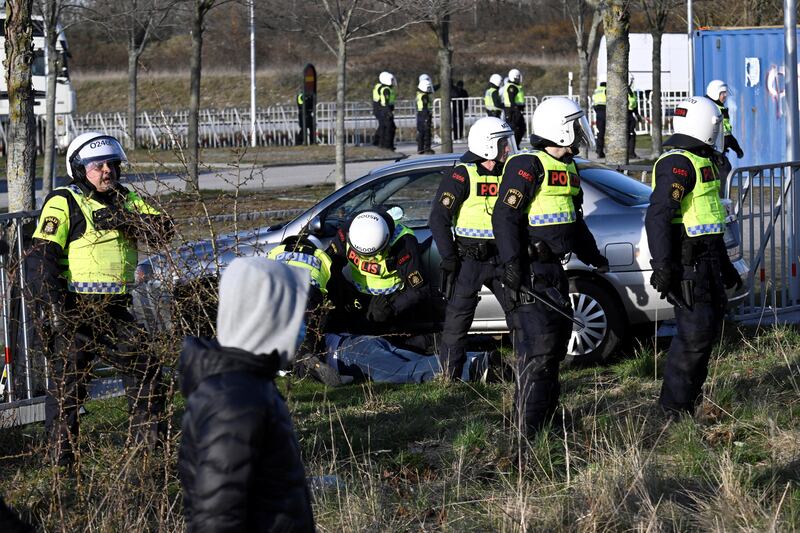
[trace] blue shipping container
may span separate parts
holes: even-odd
[[[710,30],[696,30],[694,40],[695,94],[705,94],[706,85],[715,78],[725,81],[729,87],[729,95],[726,104],[729,110],[734,134],[746,155],[739,161],[731,150],[727,155],[734,167],[784,162],[786,152],[786,105],[784,78],[784,36],[782,27],[755,28]]]

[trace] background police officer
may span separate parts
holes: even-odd
[[[395,130],[394,115],[393,113],[397,95],[396,93],[395,78],[391,73],[385,71],[380,73],[378,82],[373,88],[372,96],[373,104],[373,111],[378,121],[378,126],[372,143],[381,147],[393,150],[395,149],[394,142]]]
[[[631,83],[628,88],[627,105],[627,111],[628,141],[627,145],[629,158],[636,158],[639,156],[635,153],[636,143],[636,128],[641,116],[638,110],[638,99],[635,92],[632,90],[633,79],[631,79]]]
[[[498,74],[492,74],[489,79],[489,83],[484,93],[484,106],[488,116],[499,118],[502,113],[503,103],[499,91],[502,81],[502,77]]]
[[[499,118],[486,117],[479,120],[471,127],[468,137],[469,150],[461,158],[462,164],[456,166],[451,175],[444,177],[439,187],[429,220],[429,225],[442,260],[441,265],[444,280],[443,289],[448,300],[440,350],[440,362],[445,376],[453,380],[461,375],[466,358],[467,335],[473,320],[480,289],[485,285],[494,293],[504,310],[508,308],[498,269],[500,265],[494,238],[491,219],[499,187],[503,163],[510,154],[517,153],[512,128]]]
[[[608,271],[608,262],[600,253],[582,215],[582,190],[573,155],[578,153],[581,145],[591,143],[592,138],[584,112],[576,103],[564,97],[554,97],[542,102],[534,111],[531,142],[537,151],[513,156],[506,162],[492,219],[494,233],[501,261],[504,265],[503,283],[518,303],[510,313],[517,356],[518,376],[515,394],[515,413],[519,429],[531,435],[536,433],[554,413],[560,392],[559,363],[565,357],[572,323],[537,300],[532,302],[519,292],[524,285],[548,295],[548,299],[568,313],[572,312],[568,298],[568,281],[561,263],[566,254],[574,252],[582,262],[596,266],[600,272]]]
[[[419,246],[412,230],[394,220],[384,208],[377,207],[355,214],[347,226],[338,230],[328,249],[333,260],[332,270],[331,295],[335,307],[330,316],[329,330],[368,333],[396,329],[397,317],[407,311],[427,297],[427,281],[422,277]]]
[[[301,88],[297,95],[298,123],[300,130],[297,136],[296,145],[309,144],[316,144],[315,135],[314,112],[314,100],[313,95],[307,93]]]
[[[719,337],[726,301],[725,287],[741,287],[742,280],[728,257],[723,239],[726,212],[719,198],[719,175],[714,160],[716,153],[723,145],[722,115],[712,101],[702,97],[694,97],[683,101],[676,107],[673,121],[675,134],[663,144],[674,147],[658,159],[654,167],[653,191],[645,219],[645,224],[653,269],[651,284],[657,291],[675,303],[677,332],[669,349],[659,403],[668,414],[693,413],[707,375],[707,366],[712,347]]]
[[[606,113],[607,95],[606,90],[607,82],[601,82],[594,92],[592,98],[593,108],[595,112],[597,132],[596,141],[596,152],[598,158],[605,158],[604,147],[606,124]]]
[[[521,72],[517,69],[510,69],[508,75],[508,82],[502,86],[501,93],[506,121],[510,124],[514,131],[516,144],[519,146],[526,132],[526,127],[524,115],[525,109],[525,95],[521,83]]]
[[[417,121],[417,136],[418,154],[433,154],[434,152],[431,148],[432,126],[432,95],[434,90],[432,82],[428,80],[420,80],[418,84],[416,95]]]
[[[53,335],[48,356],[50,364],[50,386],[45,403],[46,427],[56,458],[61,462],[70,463],[78,429],[78,409],[86,394],[85,386],[91,362],[98,355],[130,373],[134,378],[127,391],[134,416],[133,423],[137,438],[153,442],[157,436],[155,418],[159,409],[160,397],[158,393],[159,367],[153,354],[142,353],[140,331],[128,310],[137,259],[137,239],[159,242],[168,236],[171,226],[168,219],[119,183],[121,163],[126,162],[126,155],[116,138],[90,131],[79,136],[69,146],[66,156],[68,173],[72,180],[67,186],[54,189],[45,200],[33,239],[33,248],[28,258],[29,278]]]
[[[744,153],[737,140],[732,133],[732,125],[730,120],[729,111],[725,104],[728,97],[728,88],[725,82],[721,80],[713,80],[707,85],[706,96],[712,100],[718,108],[722,116],[722,125],[724,138],[723,141],[722,157],[719,158],[719,166],[720,184],[721,192],[724,192],[727,179],[732,167],[730,162],[727,157],[727,152],[729,149],[734,151],[739,160],[743,157]]]

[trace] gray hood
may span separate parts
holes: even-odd
[[[298,335],[305,311],[310,279],[308,271],[259,257],[249,257],[234,259],[223,273],[219,287],[219,305],[217,319],[217,335],[220,346],[242,350],[258,355],[267,355],[276,350],[284,368],[294,361]]]

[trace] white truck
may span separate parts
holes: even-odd
[[[76,110],[76,94],[69,77],[68,62],[69,54],[65,34],[59,29],[59,35],[56,45],[56,52],[59,57],[59,70],[57,78],[55,103],[56,123],[56,142],[59,149],[65,151],[71,139],[71,134],[68,121]],[[33,38],[34,58],[32,66],[32,87],[34,94],[34,114],[38,117],[46,115],[47,61],[43,25],[43,20],[41,16],[33,15]],[[5,24],[6,16],[4,6],[0,0],[0,66],[0,91],[0,120],[5,123],[7,119],[9,109],[8,94],[4,65],[5,61]]]
[[[684,33],[667,33],[662,36],[661,57],[661,81],[663,93],[684,93],[688,92],[689,66],[688,35]],[[630,33],[629,38],[630,45],[629,60],[629,72],[633,80],[632,90],[639,92],[648,92],[652,90],[652,61],[653,39],[650,33]],[[599,47],[597,61],[597,84],[607,80],[607,68],[606,39],[603,35]]]

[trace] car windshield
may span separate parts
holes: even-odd
[[[395,208],[396,213],[401,213],[400,221],[411,229],[426,227],[431,206],[445,169],[441,168],[434,168],[399,173],[370,183],[352,191],[335,202],[327,211],[325,215],[326,235],[334,227],[340,226],[354,214],[360,211],[378,206],[388,209]]]
[[[629,207],[645,205],[649,202],[651,191],[650,187],[636,180],[611,169],[588,165],[584,166],[582,165],[579,170],[581,178],[599,189],[617,202]]]

